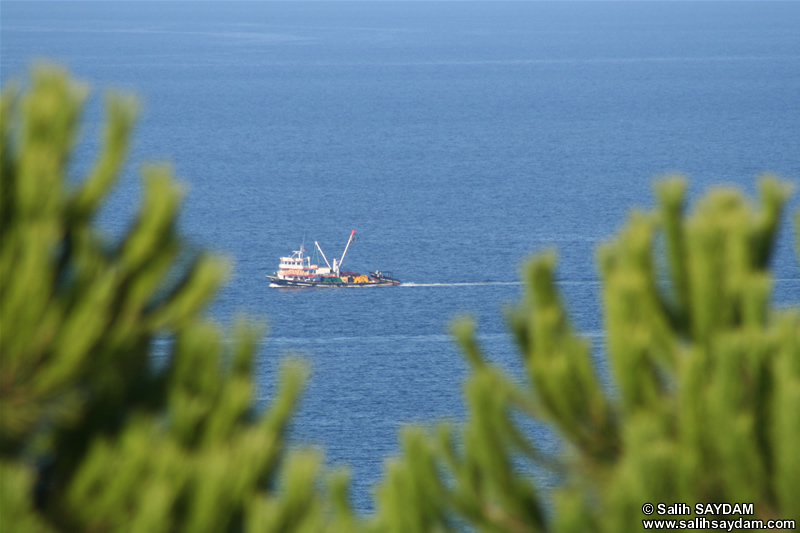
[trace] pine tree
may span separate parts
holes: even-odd
[[[0,529],[5,532],[80,531],[313,531],[346,529],[353,519],[345,499],[346,479],[339,475],[332,490],[337,500],[326,498],[319,489],[321,456],[301,449],[287,454],[283,437],[307,373],[299,362],[286,363],[272,405],[263,413],[254,412],[252,363],[260,334],[258,328],[242,320],[227,343],[219,329],[204,318],[204,311],[226,274],[226,262],[213,254],[197,254],[189,260],[175,226],[182,194],[168,167],[151,166],[143,172],[143,201],[135,223],[119,242],[109,242],[95,226],[95,216],[120,174],[136,113],[135,100],[119,95],[108,98],[103,148],[91,172],[82,180],[68,179],[67,170],[87,89],[54,67],[37,68],[29,91],[22,97],[13,87],[2,94],[0,221]]]
[[[286,449],[285,433],[307,371],[300,362],[287,362],[270,406],[261,413],[253,408],[253,359],[261,331],[243,319],[227,337],[203,315],[227,271],[225,261],[207,253],[189,255],[175,228],[182,194],[168,167],[146,168],[142,205],[135,223],[119,241],[109,241],[96,226],[95,218],[121,172],[136,114],[133,98],[110,96],[102,151],[88,177],[76,180],[66,176],[87,89],[53,66],[36,69],[30,88],[23,96],[13,87],[3,91],[0,122],[0,532],[119,531],[365,531],[409,533],[435,531],[623,531],[640,529],[644,503],[754,503],[754,519],[799,519],[800,476],[800,308],[773,308],[770,262],[790,188],[773,178],[762,179],[760,208],[751,205],[738,190],[718,189],[705,196],[687,217],[684,180],[675,177],[657,184],[659,207],[651,213],[635,212],[626,227],[597,253],[603,288],[605,342],[599,351],[610,365],[610,383],[601,382],[590,342],[573,329],[555,284],[556,255],[534,257],[524,270],[525,297],[508,315],[526,379],[522,384],[493,365],[480,348],[471,320],[456,321],[453,332],[472,370],[465,386],[468,418],[463,427],[442,425],[433,433],[412,426],[402,433],[402,455],[389,463],[376,495],[375,516],[356,518],[347,499],[347,474],[325,477],[318,451]],[[556,457],[543,452],[526,429],[531,422],[551,428],[560,437],[561,451]],[[559,482],[554,490],[543,491],[532,472],[548,469]],[[796,246],[800,255],[800,213],[795,214]]]
[[[645,518],[693,518],[698,515],[645,515],[643,504],[702,503],[753,503],[754,515],[702,516],[708,519],[776,520],[800,518],[800,308],[774,309],[771,303],[770,261],[789,187],[768,176],[761,181],[761,209],[751,206],[737,190],[717,188],[700,201],[691,216],[685,217],[685,180],[675,177],[656,184],[660,208],[651,213],[635,212],[619,236],[599,249],[598,261],[604,289],[605,355],[611,367],[612,386],[605,388],[593,363],[591,343],[572,328],[555,283],[555,254],[546,254],[530,261],[525,269],[525,299],[508,316],[528,381],[521,386],[489,362],[476,341],[475,325],[467,319],[455,323],[454,334],[472,368],[465,390],[469,419],[460,431],[444,425],[434,436],[413,428],[404,435],[402,456],[391,463],[379,491],[378,511],[371,524],[375,531],[409,532],[474,530],[492,532],[564,532],[641,530]],[[523,430],[522,421],[543,423],[559,435],[562,451],[556,458],[544,454]],[[561,481],[549,500],[538,487],[531,472],[544,467]],[[665,272],[659,271],[659,256],[667,258]],[[800,236],[800,212],[794,219]]]

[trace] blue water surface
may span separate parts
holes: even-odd
[[[351,465],[355,506],[364,513],[373,508],[371,491],[382,475],[384,460],[398,452],[397,430],[407,423],[464,419],[461,391],[467,368],[447,332],[452,318],[468,312],[478,320],[480,341],[492,358],[521,380],[523,374],[501,310],[520,296],[519,273],[524,260],[537,251],[558,249],[560,287],[578,328],[601,347],[602,320],[593,250],[623,224],[632,206],[651,207],[653,178],[678,171],[690,177],[693,198],[715,184],[733,184],[753,194],[757,176],[768,171],[800,184],[800,2],[18,2],[2,1],[0,77],[23,79],[32,61],[45,58],[59,62],[95,88],[84,122],[85,139],[73,164],[75,176],[87,169],[97,148],[103,90],[135,91],[143,104],[130,165],[100,222],[109,234],[118,235],[129,225],[139,200],[138,172],[146,161],[169,161],[188,190],[180,226],[192,245],[220,250],[234,261],[234,275],[211,311],[224,324],[240,312],[264,319],[270,328],[258,358],[259,402],[268,401],[282,356],[299,353],[312,363],[312,376],[293,430],[293,441],[323,447],[330,465]],[[340,253],[352,228],[360,238],[347,254],[346,269],[389,269],[407,284],[389,289],[287,291],[269,288],[265,276],[276,269],[279,256],[318,240],[330,257]],[[800,301],[800,276],[787,223],[775,259],[775,299],[781,306]],[[537,437],[552,449],[551,435],[541,432]]]

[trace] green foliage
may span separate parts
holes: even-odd
[[[347,505],[330,508],[319,490],[320,457],[304,451],[284,455],[284,433],[303,386],[306,370],[298,363],[287,364],[271,406],[261,416],[253,411],[252,362],[259,336],[258,329],[241,322],[229,343],[202,315],[227,272],[226,263],[214,255],[197,255],[185,269],[177,267],[183,246],[175,228],[182,195],[168,168],[151,166],[144,171],[144,198],[135,223],[118,243],[106,242],[92,221],[119,176],[128,148],[136,107],[132,98],[109,96],[102,152],[90,173],[81,181],[69,180],[66,174],[87,89],[57,69],[45,67],[35,70],[30,90],[21,98],[12,87],[2,97],[2,183],[0,201],[0,325],[0,530],[9,532],[42,531],[317,531],[353,520]],[[334,492],[342,502],[347,480],[338,480]]]
[[[454,333],[473,369],[465,390],[469,417],[459,439],[447,428],[432,438],[412,432],[405,442],[403,458],[394,463],[381,489],[376,531],[454,531],[465,525],[486,532],[587,531],[623,531],[641,528],[643,503],[749,502],[755,505],[755,519],[797,519],[800,482],[800,309],[772,309],[769,263],[789,187],[768,176],[761,181],[761,209],[752,208],[738,191],[719,188],[700,201],[691,217],[684,217],[685,182],[677,177],[658,183],[659,209],[652,213],[635,213],[617,238],[600,248],[598,259],[602,276],[607,358],[613,380],[604,386],[594,365],[590,342],[573,331],[554,282],[555,257],[552,253],[532,260],[525,269],[526,297],[509,318],[527,374],[527,383],[516,384],[486,360],[478,346],[471,321],[456,322]],[[547,425],[559,435],[563,452],[557,457],[545,457],[519,424],[527,420]],[[549,503],[534,487],[532,471],[544,467],[560,480]],[[666,253],[666,272],[658,271],[658,249]],[[408,513],[401,528],[392,528],[401,513]]]
[[[472,369],[465,387],[468,417],[462,428],[443,425],[433,433],[410,427],[402,435],[402,455],[388,463],[385,478],[376,491],[376,515],[363,520],[355,518],[347,498],[347,474],[332,475],[324,487],[320,453],[285,449],[284,436],[307,370],[298,362],[286,364],[272,403],[262,414],[253,411],[253,363],[260,332],[242,320],[228,340],[202,316],[228,268],[214,255],[196,254],[186,266],[185,248],[174,227],[182,195],[168,168],[150,167],[144,170],[142,207],[134,224],[119,242],[107,242],[93,221],[120,174],[136,113],[131,98],[110,96],[102,151],[93,169],[81,180],[67,179],[67,170],[87,89],[54,67],[36,69],[30,90],[22,97],[13,87],[3,92],[0,125],[0,532],[97,531],[303,531],[448,532],[625,531],[638,528],[644,502],[753,502],[757,519],[797,519],[800,483],[800,308],[773,309],[769,265],[789,188],[771,177],[762,180],[760,209],[749,204],[737,190],[712,191],[685,216],[685,182],[677,177],[658,183],[659,207],[653,213],[634,213],[626,227],[599,251],[609,380],[597,370],[592,344],[573,329],[555,283],[556,255],[547,253],[525,266],[526,297],[508,315],[525,371],[521,380],[511,379],[481,352],[471,320],[460,320],[452,331]],[[548,456],[530,436],[532,423],[551,429],[561,440],[559,455]],[[540,471],[549,471],[556,488],[545,491],[535,482]],[[800,254],[800,212],[794,217]]]

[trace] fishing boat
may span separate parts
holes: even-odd
[[[371,271],[366,274],[340,270],[350,246],[355,240],[356,230],[352,230],[341,258],[333,258],[332,266],[328,261],[318,242],[314,242],[315,248],[327,266],[321,266],[312,263],[312,257],[306,255],[305,244],[288,256],[280,257],[279,269],[271,275],[267,275],[271,287],[366,287],[399,285],[400,281],[394,278],[391,272]]]

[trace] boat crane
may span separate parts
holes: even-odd
[[[321,256],[327,265],[330,271],[334,271],[327,259],[318,242],[316,241],[315,240],[315,245]]]
[[[341,258],[339,259],[334,258],[334,262],[332,267],[317,241],[315,241],[315,245],[321,256],[327,265],[331,272],[338,276],[340,273],[340,269],[345,257],[351,243],[355,241],[355,236],[356,230],[352,230],[346,246],[343,253]]]
[[[351,243],[355,241],[355,236],[356,230],[352,230],[349,238],[341,258],[338,262],[338,266],[334,258],[334,270],[336,275],[339,275],[341,266],[343,262],[348,250]]]

